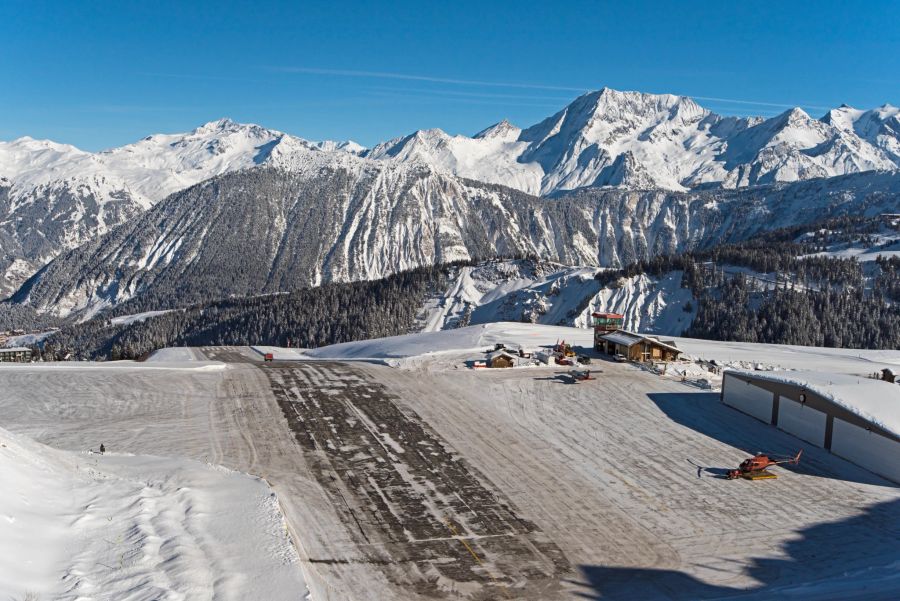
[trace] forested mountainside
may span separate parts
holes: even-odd
[[[198,305],[116,325],[103,318],[65,327],[45,340],[41,352],[45,360],[66,357],[86,359],[115,359],[138,358],[155,349],[171,346],[238,345],[266,344],[307,348],[356,340],[390,336],[409,332],[414,325],[424,299],[447,285],[450,266],[420,268],[399,273],[380,280],[349,283],[330,283],[289,293],[225,300]]]
[[[900,257],[895,249],[900,241],[900,232],[895,224],[886,228],[883,218],[845,218],[823,222],[814,226],[788,228],[763,235],[748,241],[680,255],[661,256],[631,265],[622,270],[602,272],[597,276],[605,285],[615,287],[620,280],[641,275],[661,277],[674,272],[682,272],[681,287],[691,290],[696,307],[685,308],[696,314],[689,327],[680,333],[684,336],[720,340],[853,348],[887,349],[900,347]],[[849,247],[883,248],[883,255],[873,250],[875,259],[865,262],[833,253],[830,249],[845,250]]]
[[[88,183],[56,182],[34,187],[16,195],[11,182],[0,177],[0,300],[13,292],[29,277],[42,266],[62,252],[71,249],[108,231],[112,228],[140,214],[144,209],[127,190],[105,190],[102,195],[99,191],[103,186],[103,182]]]
[[[369,151],[352,142],[313,142],[260,126],[219,119],[184,133],[150,135],[129,145],[93,153],[65,144],[25,137],[0,144],[0,298],[5,298],[52,258],[94,239],[177,192],[223,174],[264,166],[282,168],[314,179],[320,170],[385,171],[387,178],[401,178],[411,170],[431,170],[450,180],[464,178],[508,187],[534,195],[557,196],[568,191],[602,187],[614,189],[615,206],[638,202],[625,192],[658,190],[657,197],[636,220],[639,232],[625,233],[621,243],[616,226],[602,232],[598,261],[605,265],[621,265],[656,252],[674,252],[694,245],[683,242],[686,234],[654,236],[652,222],[665,221],[670,210],[667,192],[719,188],[764,187],[762,194],[770,194],[772,184],[863,173],[874,177],[851,180],[866,188],[887,183],[877,173],[900,168],[900,110],[888,105],[866,111],[840,106],[817,120],[796,108],[769,119],[719,116],[683,96],[622,92],[606,88],[580,96],[554,115],[524,130],[504,121],[473,136],[451,136],[438,129],[425,130],[380,144]],[[341,204],[341,198],[321,197],[322,204]],[[805,212],[819,210],[814,201],[811,207],[794,206]],[[380,277],[388,272],[376,271],[364,277]]]
[[[378,280],[349,283],[330,283],[289,293],[217,300],[157,314],[122,317],[101,316],[80,324],[66,325],[44,341],[44,357],[133,358],[159,347],[176,345],[269,344],[307,347],[398,334],[421,328],[450,328],[500,319],[587,327],[592,310],[627,312],[625,306],[636,302],[636,311],[669,311],[652,332],[719,340],[859,348],[898,348],[900,339],[900,250],[886,250],[884,256],[865,262],[829,254],[857,247],[891,249],[900,244],[900,230],[881,219],[844,217],[808,226],[781,229],[741,242],[675,255],[661,255],[617,269],[574,268],[529,257],[478,262],[469,261],[414,269]],[[631,312],[626,317],[636,323],[654,325],[653,315],[640,316]],[[110,314],[122,314],[131,304],[125,304]]]
[[[62,325],[63,321],[56,317],[48,314],[39,314],[29,307],[6,302],[0,302],[0,332],[15,330],[22,330],[31,332],[44,331]]]
[[[512,255],[531,255],[568,265],[619,266],[660,254],[671,254],[751,237],[761,231],[838,215],[873,214],[896,209],[900,195],[900,173],[871,173],[740,190],[709,190],[692,192],[585,190],[550,200],[531,196],[512,189],[447,176],[422,165],[384,169],[375,161],[338,168],[324,165],[313,174],[273,168],[259,168],[226,174],[173,195],[147,212],[103,236],[57,258],[22,286],[12,299],[42,312],[81,318],[130,300],[130,312],[187,306],[219,298],[288,291],[320,283],[376,279],[401,270],[459,260],[473,260]]]

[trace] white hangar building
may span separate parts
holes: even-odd
[[[835,454],[896,483],[900,483],[900,385],[863,377],[819,372],[786,371],[776,372],[754,372],[729,370],[724,373],[721,396],[724,403]]]

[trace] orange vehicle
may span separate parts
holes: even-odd
[[[758,453],[754,456],[743,461],[737,469],[731,470],[726,474],[729,480],[740,478],[752,480],[777,478],[777,475],[767,471],[767,468],[779,464],[798,464],[802,453],[802,449],[792,458],[788,457],[784,458],[775,459],[764,453]]]

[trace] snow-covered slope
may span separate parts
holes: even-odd
[[[419,160],[463,177],[510,186],[533,194],[544,195],[586,186],[617,186],[632,189],[664,188],[676,191],[705,184],[735,187],[818,178],[872,170],[890,170],[899,168],[900,128],[897,124],[897,109],[887,106],[871,111],[837,109],[819,121],[796,108],[770,119],[725,117],[712,113],[686,97],[617,91],[607,88],[581,96],[559,112],[524,131],[504,121],[472,137],[449,135],[438,129],[424,130],[380,144],[367,153],[369,157],[396,161]]]
[[[0,506],[0,596],[5,599],[233,599],[298,599],[306,587],[275,496],[263,481],[246,475],[185,460],[134,456],[78,454],[56,450],[0,428],[0,480],[3,484]]]
[[[618,313],[625,316],[624,328],[628,330],[671,336],[679,335],[690,326],[696,313],[697,302],[690,289],[682,287],[682,271],[674,271],[658,278],[642,275],[631,277],[604,288],[590,300],[588,308],[574,325],[584,326],[589,324],[588,318],[593,311]]]
[[[102,308],[138,297],[142,300],[133,313],[225,297],[285,291],[325,282],[375,279],[412,267],[477,258],[530,255],[565,265],[620,266],[661,253],[669,253],[743,239],[765,230],[850,214],[876,214],[897,209],[900,174],[864,174],[761,188],[680,193],[659,191],[631,192],[592,190],[549,200],[446,175],[419,164],[388,164],[341,153],[342,163],[325,153],[316,153],[324,161],[289,170],[260,168],[220,176],[167,199],[140,217],[56,259],[15,293],[14,300],[43,312],[85,317]]]
[[[223,119],[203,125],[187,133],[152,135],[132,144],[96,153],[89,153],[68,145],[25,137],[9,142],[0,142],[0,298],[11,291],[38,268],[59,253],[77,246],[132,218],[168,195],[220,174],[264,164],[291,165],[303,164],[310,155],[348,152],[356,154],[365,149],[353,142],[311,142],[273,130]]]
[[[436,331],[472,325],[505,321],[580,327],[590,327],[594,311],[619,313],[625,316],[624,329],[673,336],[679,335],[690,326],[696,312],[697,303],[689,289],[682,287],[682,272],[675,271],[658,278],[642,275],[626,278],[602,288],[595,276],[597,267],[568,267],[552,263],[517,260],[513,261],[492,261],[460,268],[448,290],[425,303],[422,331]]]
[[[570,267],[546,261],[520,260],[486,261],[474,266],[465,266],[458,269],[448,289],[425,302],[421,331],[435,331],[456,328],[474,324],[508,321],[569,325],[575,322],[586,300],[600,288],[599,283],[594,277],[598,269],[590,267]]]

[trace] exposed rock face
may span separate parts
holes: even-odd
[[[168,307],[215,298],[269,293],[329,282],[377,278],[406,268],[463,259],[529,254],[568,265],[622,265],[636,259],[748,237],[760,231],[842,214],[874,213],[896,209],[900,195],[900,174],[866,174],[763,188],[690,192],[587,190],[555,199],[533,197],[511,189],[455,178],[422,166],[391,168],[367,161],[350,163],[351,168],[323,168],[308,174],[264,167],[221,176],[174,195],[107,234],[59,257],[28,281],[13,299],[43,312],[81,316],[139,296],[147,307]]]

